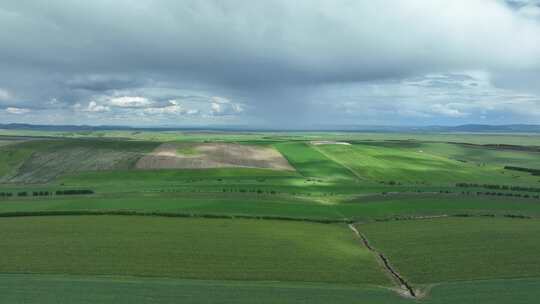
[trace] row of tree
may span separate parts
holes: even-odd
[[[493,190],[508,190],[512,191],[533,192],[540,192],[540,188],[533,187],[517,186],[502,185],[492,184],[487,184],[465,183],[458,183],[457,182],[456,187],[469,188],[481,188]]]
[[[510,166],[505,166],[504,169],[516,171],[525,172],[529,173],[535,176],[540,176],[540,169],[535,169],[522,167]]]
[[[506,192],[484,191],[478,191],[474,192],[466,191],[462,191],[461,194],[466,195],[470,195],[474,194],[479,195],[500,196],[510,197],[529,198],[531,198],[540,199],[540,195],[536,194],[531,194],[523,193],[525,194],[520,193]],[[441,190],[438,192],[443,193],[449,194],[451,193],[455,193],[448,190]]]
[[[96,193],[92,190],[86,189],[71,189],[67,190],[58,190],[54,192],[50,191],[21,191],[14,193],[10,192],[0,192],[0,197],[5,198],[12,197],[16,194],[17,197],[27,197],[32,196],[36,197],[41,196],[64,195],[87,195]]]

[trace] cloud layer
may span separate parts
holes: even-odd
[[[172,125],[243,124],[274,127],[307,127],[315,125],[364,124],[431,124],[540,122],[540,5],[538,1],[517,0],[501,1],[434,0],[354,1],[345,0],[285,1],[171,1],[68,1],[50,0],[46,4],[40,1],[16,1],[0,4],[0,120],[12,122]]]

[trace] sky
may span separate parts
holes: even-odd
[[[272,128],[309,128],[376,125],[399,126],[540,123],[540,0],[272,0],[137,0],[49,1],[0,0],[0,123],[149,126],[242,126]]]

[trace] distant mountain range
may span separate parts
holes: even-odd
[[[495,125],[471,124],[465,124],[467,125],[451,126],[436,126],[426,127],[429,131],[450,132],[477,132],[488,133],[492,132],[497,133],[503,132],[514,133],[540,133],[540,125],[524,124]]]
[[[284,130],[285,129],[257,128],[246,126],[218,126],[196,127],[181,127],[167,126],[145,127],[117,126],[109,126],[105,125],[99,126],[77,125],[38,125],[30,124],[12,123],[10,124],[0,124],[0,129],[17,130],[50,131],[70,132],[93,131],[120,130],[118,131],[341,131],[352,132],[356,131],[365,132],[427,132],[442,133],[451,132],[474,133],[540,133],[540,125],[526,124],[491,125],[481,124],[469,124],[454,126],[372,126],[350,125],[321,126]]]

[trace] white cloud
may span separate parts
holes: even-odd
[[[230,103],[231,101],[227,98],[217,96],[213,96],[212,98],[211,96],[211,100],[213,103],[222,104]]]
[[[11,99],[12,97],[11,93],[4,89],[0,88],[0,101],[7,101]]]
[[[87,111],[92,112],[105,112],[110,111],[110,108],[106,106],[98,104],[94,101],[92,101],[88,104]]]
[[[430,107],[430,111],[433,113],[451,117],[463,117],[469,115],[468,113],[461,112],[460,110],[453,108],[451,104],[435,104]]]
[[[211,109],[211,114],[216,116],[233,115],[238,114],[244,111],[243,106],[240,104],[231,102],[229,99],[217,97],[212,97],[212,102],[210,107]]]
[[[180,101],[176,100],[169,100],[168,105],[157,107],[149,107],[144,109],[143,112],[144,114],[153,115],[196,115],[200,113],[200,110],[196,109],[186,108]]]
[[[212,103],[211,106],[211,111],[214,113],[221,113],[223,110],[223,106],[222,108],[221,104],[217,103]]]
[[[159,107],[155,107],[145,108],[143,111],[144,113],[153,115],[158,114],[180,115],[188,112],[180,105],[169,105],[171,106]]]
[[[109,99],[106,101],[109,105],[114,107],[129,108],[145,108],[150,106],[154,104],[155,102],[145,97],[137,96],[122,96],[120,97],[113,97]]]
[[[106,112],[110,111],[110,107],[103,105],[97,103],[97,102],[93,100],[91,101],[90,101],[86,107],[85,107],[79,103],[75,104],[73,108],[77,111],[88,112],[100,113],[101,112]]]
[[[9,107],[5,109],[5,113],[6,112],[10,114],[14,114],[19,115],[26,114],[30,112],[31,112],[31,110],[26,108]]]

